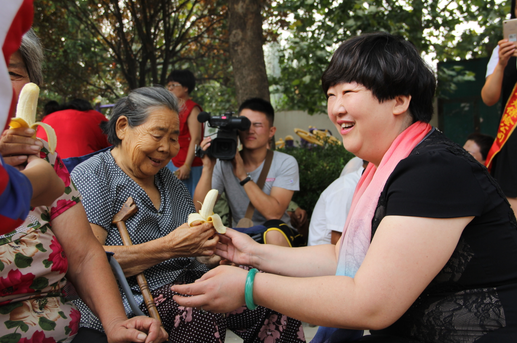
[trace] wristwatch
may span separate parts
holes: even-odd
[[[250,173],[247,173],[247,177],[239,182],[241,186],[244,186],[247,182],[251,180],[251,177]]]

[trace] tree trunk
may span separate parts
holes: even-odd
[[[262,1],[252,0],[229,0],[229,40],[230,54],[235,80],[237,100],[239,104],[245,100],[252,97],[258,97],[270,101],[269,86],[266,71],[263,48],[263,39],[261,8]]]

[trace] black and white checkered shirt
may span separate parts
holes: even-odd
[[[188,214],[196,211],[190,195],[183,183],[176,178],[167,168],[163,168],[155,177],[155,183],[160,192],[161,198],[160,210],[156,209],[148,195],[138,184],[119,168],[111,154],[111,149],[92,157],[75,168],[71,174],[74,181],[83,197],[83,203],[89,222],[103,227],[108,233],[105,245],[123,245],[118,229],[111,222],[115,214],[119,212],[129,196],[133,198],[138,208],[138,212],[125,222],[132,241],[134,245],[151,241],[165,236],[173,230],[187,221]],[[185,269],[207,271],[206,266],[198,262],[193,258],[174,258],[151,267],[144,272],[151,291],[173,282]],[[75,301],[81,312],[81,327],[86,327],[102,331],[102,325],[82,300]],[[128,282],[138,302],[143,302],[141,294],[135,277],[129,277]],[[132,315],[128,302],[123,296],[127,315]]]

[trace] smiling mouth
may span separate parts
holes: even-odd
[[[356,124],[352,123],[343,123],[342,125],[341,123],[341,128],[344,129],[348,129],[354,126]]]
[[[150,160],[158,164],[161,164],[162,162],[162,160],[157,160],[149,157]]]

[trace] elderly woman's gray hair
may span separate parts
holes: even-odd
[[[132,90],[127,96],[120,99],[113,108],[112,112],[112,116],[110,120],[101,124],[103,131],[107,136],[110,143],[114,146],[118,146],[121,142],[116,133],[116,123],[119,117],[124,116],[127,118],[130,127],[135,127],[144,123],[151,113],[153,108],[160,107],[164,107],[168,108],[176,113],[179,113],[178,103],[176,97],[163,87],[143,87]]]
[[[21,45],[18,50],[25,64],[28,74],[30,81],[40,86],[43,82],[42,64],[44,57],[43,50],[39,39],[31,28],[28,32],[23,35]]]

